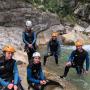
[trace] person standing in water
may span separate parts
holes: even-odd
[[[60,43],[57,39],[57,32],[53,32],[51,36],[51,38],[48,43],[47,48],[47,52],[44,56],[44,60],[43,65],[46,65],[47,58],[51,56],[54,56],[55,59],[55,63],[58,64],[58,57],[60,53],[61,49],[60,47]]]
[[[76,50],[72,51],[72,52],[67,63],[66,64],[65,68],[64,73],[61,77],[60,75],[60,78],[66,77],[69,71],[69,70],[71,67],[76,69],[77,73],[77,74],[81,75],[83,72],[88,73],[89,67],[89,56],[87,51],[82,48],[83,44],[84,43],[80,40],[78,40],[75,42]],[[85,61],[86,61],[86,71],[83,66]]]

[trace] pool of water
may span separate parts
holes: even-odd
[[[48,58],[48,60],[46,66],[48,69],[49,70],[50,70],[57,74],[58,75],[62,75],[64,71],[65,62],[67,61],[68,57],[72,51],[74,48],[75,50],[75,46],[64,46],[60,49],[62,49],[62,52],[60,57],[59,58],[59,66],[56,66],[55,61],[53,59],[55,58],[52,57]],[[90,69],[88,73],[89,74],[83,74],[85,75],[79,76],[77,75],[75,69],[71,68],[69,72],[67,77],[66,78],[66,79],[68,82],[73,84],[77,89],[75,90],[90,90]],[[88,50],[90,56],[90,45],[85,45],[83,48],[86,50]],[[55,90],[60,90],[58,89],[57,89]],[[71,88],[70,90],[72,90]],[[45,50],[44,51],[45,53]]]
[[[90,69],[88,73],[89,74],[83,74],[85,75],[79,76],[77,75],[75,69],[71,69],[66,79],[67,80],[74,84],[77,88],[77,90],[90,90]],[[64,51],[65,52],[67,50],[71,50],[71,51],[75,49],[75,46],[68,46],[70,47],[65,46],[61,49],[65,48],[64,49],[62,53],[62,55]],[[88,51],[89,55],[90,58],[90,45],[84,45],[83,48]],[[87,67],[85,65],[84,63],[84,67]],[[67,56],[67,58],[68,58],[68,57]]]

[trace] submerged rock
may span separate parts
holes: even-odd
[[[54,73],[45,71],[46,78],[50,80],[52,80],[59,83],[60,85],[60,87],[58,87],[58,86],[54,88],[54,86],[52,90],[70,90],[70,89],[73,90],[77,90],[76,87],[71,84],[66,80],[64,79],[60,79],[60,77]],[[60,88],[61,89],[59,89],[59,88]],[[49,89],[48,88],[48,90],[49,90]]]

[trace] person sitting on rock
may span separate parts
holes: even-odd
[[[36,50],[36,34],[33,30],[32,32],[32,22],[30,21],[26,21],[26,28],[22,35],[23,41],[25,44],[25,52],[26,50],[28,57],[28,59],[29,65],[32,61],[31,62],[32,58],[31,60],[32,56],[32,55]]]
[[[64,73],[61,77],[60,75],[61,78],[66,77],[69,71],[69,70],[71,67],[76,68],[77,74],[81,75],[83,73],[88,73],[89,67],[89,56],[87,51],[82,48],[83,44],[82,40],[78,40],[75,42],[76,50],[72,51],[72,52],[67,63],[66,64],[65,68]],[[83,66],[85,61],[86,59],[86,71]]]
[[[9,45],[5,45],[2,50],[3,52],[3,53],[0,57],[0,87],[1,89],[0,90],[2,90],[2,88],[7,88],[4,90],[22,90],[20,89],[19,89],[18,85],[22,85],[20,83],[18,70],[16,60],[15,60],[12,58],[14,54],[15,50],[13,46]]]
[[[50,56],[53,56],[54,54],[56,64],[58,64],[58,57],[61,50],[60,45],[60,43],[57,39],[57,32],[53,32],[52,35],[52,37],[48,43],[47,48],[47,52],[44,57],[44,60],[43,65],[46,65],[47,58]]]
[[[27,80],[29,85],[28,90],[29,90],[31,86],[32,88],[33,86],[34,90],[41,90],[40,87],[41,86],[46,84],[46,82],[44,74],[42,70],[41,63],[40,61],[41,57],[39,52],[34,52],[32,58],[33,56],[33,62],[31,66],[30,63],[27,67]]]

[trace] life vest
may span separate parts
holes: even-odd
[[[50,51],[55,52],[58,50],[58,45],[59,45],[57,40],[51,40],[49,43],[50,47]]]
[[[33,64],[30,66],[31,70],[31,74],[33,78],[38,79],[39,79],[40,75],[41,65],[41,63],[37,64]]]
[[[34,38],[34,32],[29,33],[27,32],[23,32],[25,36],[25,40],[31,44],[33,42]]]
[[[77,50],[75,50],[74,53],[74,60],[73,61],[75,65],[79,66],[83,66],[83,64],[86,58],[87,53],[84,49],[82,52],[80,52]]]
[[[10,60],[5,60],[5,57],[3,56],[1,57],[0,58],[0,78],[4,79],[5,80],[10,80],[11,77],[13,80],[13,72],[14,64],[16,61],[12,59]]]
[[[26,41],[30,44],[32,44],[33,40],[34,40],[34,36],[35,32],[27,33],[29,32],[23,32],[25,36],[26,37],[24,37]],[[30,49],[32,52],[32,50],[36,50],[36,43],[37,42],[33,43],[33,49],[32,49],[27,46],[29,45],[25,44],[25,51],[28,52],[29,52],[28,49]],[[24,43],[25,43],[25,42],[24,41]]]

